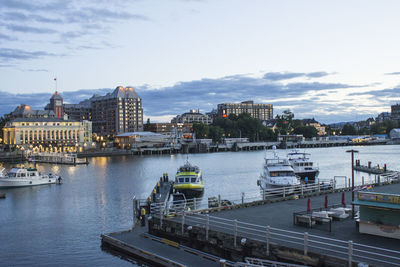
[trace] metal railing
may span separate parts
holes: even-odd
[[[335,179],[319,179],[319,182],[314,184],[304,184],[293,186],[277,188],[255,190],[248,192],[242,192],[240,194],[231,194],[219,195],[216,197],[209,197],[208,199],[198,198],[179,200],[171,201],[163,203],[151,203],[150,213],[159,214],[161,213],[168,216],[173,215],[184,210],[187,211],[199,211],[211,208],[224,208],[236,205],[250,203],[257,201],[261,201],[276,200],[281,198],[304,197],[312,195],[316,193],[325,192],[333,192],[336,190],[351,190],[351,185],[346,183],[346,186],[339,187],[336,183],[339,177],[335,177]],[[364,189],[379,183],[389,183],[400,180],[400,173],[398,172],[378,176],[376,183],[364,183],[363,181],[359,181],[354,184],[355,190],[364,190]],[[346,179],[346,177],[340,177]]]
[[[243,245],[247,242],[247,238],[265,243],[265,253],[267,257],[271,254],[270,243],[275,243],[297,249],[302,250],[305,256],[311,252],[328,255],[337,258],[348,261],[350,267],[353,262],[361,262],[379,266],[400,266],[400,251],[376,247],[348,241],[339,240],[311,234],[281,229],[268,226],[264,226],[211,216],[207,214],[202,214],[190,212],[183,212],[180,219],[182,224],[182,233],[188,230],[183,226],[188,226],[199,227],[205,229],[206,235],[206,240],[208,240],[210,230],[232,234],[233,241],[235,247]],[[239,236],[241,238],[240,242],[237,241]]]

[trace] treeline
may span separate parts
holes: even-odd
[[[391,120],[387,120],[387,121],[376,123],[373,124],[368,127],[362,127],[358,129],[353,125],[349,123],[345,124],[342,129],[341,131],[341,135],[368,135],[381,134],[385,134],[389,135],[390,131],[395,128],[399,128],[400,127],[400,123],[396,121]]]
[[[315,127],[309,126],[304,126],[301,120],[293,120],[294,115],[289,111],[285,111],[281,116],[277,115],[275,123],[276,123],[275,131],[262,124],[260,120],[252,117],[247,112],[239,115],[231,114],[226,118],[216,118],[210,126],[202,123],[194,123],[193,128],[196,138],[207,138],[211,139],[215,142],[220,142],[224,138],[248,138],[250,142],[265,141],[276,141],[279,134],[302,134],[304,137],[309,138],[317,136],[318,131]]]

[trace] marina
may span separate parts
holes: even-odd
[[[63,185],[0,190],[0,194],[5,192],[8,198],[0,200],[0,206],[2,210],[0,234],[4,240],[16,240],[7,244],[1,243],[0,257],[5,261],[28,264],[34,263],[45,265],[50,256],[54,265],[107,265],[130,266],[143,264],[134,258],[127,258],[101,249],[101,234],[125,231],[132,228],[133,220],[133,196],[143,200],[145,204],[163,173],[169,172],[169,181],[173,181],[177,168],[186,162],[186,155],[158,155],[106,157],[97,157],[89,158],[89,165],[52,165],[38,162],[37,169],[43,173],[52,173],[63,177]],[[204,196],[189,205],[191,210],[208,209],[208,199],[213,198],[218,210],[219,203],[223,212],[244,210],[245,215],[250,208],[265,207],[281,203],[278,209],[286,209],[289,203],[295,212],[306,211],[308,196],[293,201],[293,195],[284,196],[290,200],[281,202],[270,200],[270,204],[263,204],[262,195],[256,183],[262,169],[264,151],[241,151],[204,154],[190,154],[190,161],[200,167],[205,180]],[[347,147],[305,149],[315,163],[317,158],[320,170],[319,179],[335,180],[338,187],[347,185],[351,174],[350,157],[346,152]],[[360,151],[356,157],[363,162],[370,161],[374,164],[387,164],[388,170],[400,170],[397,159],[400,156],[397,145],[356,147]],[[362,176],[365,184],[377,181],[379,176],[355,171],[355,179],[357,187],[362,185]],[[311,210],[323,207],[325,194],[321,195],[321,200],[317,201],[318,185],[311,196]],[[293,213],[289,211],[285,217],[270,217],[276,224],[283,223],[293,227]],[[327,225],[313,225],[312,231],[328,234]],[[329,193],[329,205],[341,204],[341,192],[337,192],[339,198],[335,201]],[[265,215],[259,211],[246,217],[249,222]],[[307,227],[300,225],[295,229],[303,234],[310,231]],[[35,254],[20,253],[33,246],[37,248]],[[346,205],[350,205],[351,197],[346,191]],[[335,227],[339,226],[334,220],[331,233],[335,233]],[[250,206],[244,209],[238,208],[243,200],[244,206]],[[290,150],[278,150],[280,154],[286,154]],[[225,207],[228,203],[236,204],[229,209]],[[301,186],[296,193],[301,194]],[[13,166],[5,165],[6,170]],[[30,221],[29,226],[22,222]],[[381,176],[381,183],[386,179]],[[220,213],[212,212],[211,216]],[[24,243],[18,240],[29,240]],[[303,193],[307,192],[303,186]]]

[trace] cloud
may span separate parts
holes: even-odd
[[[302,77],[313,78],[318,78],[323,77],[329,75],[329,73],[325,72],[313,72],[307,73],[287,72],[269,72],[264,75],[264,79],[270,80],[273,81],[285,80]]]
[[[0,48],[0,60],[7,62],[9,61],[18,60],[30,60],[44,57],[53,56],[57,56],[54,54],[43,51],[27,51],[19,49],[4,48]]]
[[[268,81],[262,77],[258,78],[244,75],[233,75],[214,79],[205,78],[200,80],[181,82],[172,86],[157,88],[152,88],[146,85],[134,87],[142,100],[145,118],[150,117],[153,122],[163,118],[170,118],[193,109],[199,109],[202,114],[216,108],[218,103],[240,102],[253,99],[256,103],[271,103],[274,107],[274,114],[278,114],[289,107],[295,114],[297,118],[308,118],[313,117],[328,122],[332,122],[348,118],[353,121],[355,112],[370,116],[371,108],[358,109],[364,104],[356,105],[352,97],[345,97],[341,99],[329,98],[330,94],[336,94],[338,90],[345,90],[361,86],[337,83],[301,82],[284,84]],[[0,106],[2,114],[11,112],[17,105],[22,103],[30,105],[34,103],[36,107],[41,109],[47,104],[52,93],[42,94],[24,94],[14,95],[6,93],[4,105]],[[104,95],[114,90],[110,88],[101,89],[83,89],[75,91],[61,92],[65,103],[76,103],[89,98],[94,94]],[[5,93],[0,91],[0,98]]]
[[[393,72],[391,73],[385,73],[385,75],[400,75],[400,72]]]
[[[57,31],[52,29],[39,27],[35,27],[23,25],[11,24],[7,24],[9,25],[5,25],[6,28],[14,32],[28,33],[41,34],[50,34],[57,33]]]
[[[396,98],[400,98],[400,87],[396,87],[394,88],[379,90],[373,90],[366,92],[352,93],[348,95],[350,96],[359,96],[363,95],[368,96],[381,97]]]
[[[109,41],[109,33],[115,29],[117,24],[125,23],[129,21],[151,21],[149,17],[143,14],[139,14],[130,11],[137,1],[122,1],[114,0],[111,5],[109,1],[98,1],[76,0],[67,1],[61,0],[43,0],[33,1],[11,0],[1,0],[0,9],[0,43],[5,44],[10,41],[21,40],[26,40],[26,34],[29,34],[30,41],[37,42],[43,42],[45,39],[47,44],[62,45],[63,49],[69,51],[74,51],[77,49],[103,49],[109,47],[105,45],[96,45],[88,44],[92,36],[96,36],[96,43],[101,43]],[[21,57],[13,56],[14,60],[24,61],[32,57]],[[33,51],[25,51],[28,53],[36,53]]]
[[[17,40],[17,38],[9,36],[10,35],[1,34],[0,32],[0,41],[12,41]]]

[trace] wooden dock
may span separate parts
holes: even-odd
[[[213,261],[218,264],[218,259],[223,259],[220,266],[246,266],[241,264],[249,258],[255,258],[261,261],[278,261],[282,263],[278,266],[297,266],[293,263],[311,266],[349,266],[349,259],[353,264],[367,263],[371,266],[389,266],[400,265],[400,245],[396,240],[375,236],[360,235],[357,230],[355,221],[350,218],[333,222],[329,226],[332,231],[321,231],[321,227],[313,227],[308,229],[293,223],[293,214],[306,209],[308,197],[313,208],[324,206],[325,196],[329,196],[330,205],[342,205],[344,193],[347,204],[351,204],[352,191],[348,188],[330,188],[326,189],[319,188],[308,192],[302,190],[300,195],[290,195],[259,200],[248,202],[242,198],[241,202],[228,205],[200,210],[175,210],[171,213],[168,209],[172,206],[159,204],[159,212],[154,212],[148,217],[147,232],[142,232],[141,237],[151,235],[179,251],[186,246],[199,252],[188,251],[181,257],[195,260],[198,252],[213,255]],[[102,244],[111,245],[124,254],[129,253],[134,257],[141,257],[138,252],[133,254],[129,247],[133,246],[143,250],[141,241],[129,237],[133,234],[129,231],[110,236],[115,240],[102,236]],[[383,179],[378,183],[374,185],[374,191],[391,193],[400,190],[399,176],[388,180]],[[186,266],[182,259],[170,258],[168,253],[167,258]],[[148,255],[164,257],[160,252],[153,250]],[[174,263],[158,263],[164,266],[175,266]],[[368,257],[372,253],[378,257]],[[190,266],[198,266],[195,264],[189,263]]]
[[[35,163],[50,163],[54,164],[75,165],[86,165],[89,163],[87,159],[88,158],[79,158],[78,159],[77,154],[69,153],[60,153],[50,152],[52,153],[45,152],[41,152],[43,153],[33,154],[29,159],[29,161]]]

